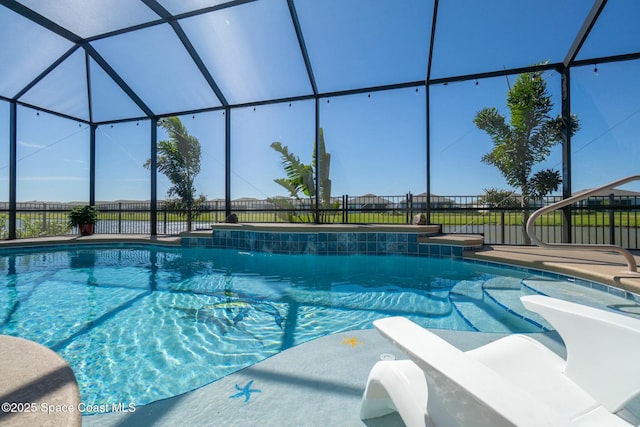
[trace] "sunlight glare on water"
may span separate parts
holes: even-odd
[[[217,249],[187,249],[120,245],[116,247],[100,246],[24,251],[0,255],[0,267],[4,272],[0,284],[0,333],[23,337],[46,345],[61,354],[72,366],[80,385],[82,402],[89,406],[115,402],[130,402],[140,405],[190,391],[293,346],[331,333],[372,327],[372,320],[389,316],[405,316],[426,327],[494,332],[529,332],[542,330],[529,323],[500,314],[483,295],[483,286],[522,293],[522,275],[483,266],[463,263],[455,260],[396,256],[340,256],[278,255]]]

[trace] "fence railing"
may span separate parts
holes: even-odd
[[[484,203],[482,196],[431,196],[430,223],[442,225],[443,232],[483,234],[486,244],[502,244],[519,245],[524,244],[522,223],[523,217],[521,207],[492,206]],[[573,243],[594,244],[614,244],[633,249],[640,249],[640,196],[617,196],[609,195],[590,198],[571,206],[571,237]],[[318,209],[321,223],[409,224],[414,215],[427,212],[425,196],[407,194],[402,196],[344,196],[332,198],[331,203]],[[42,203],[19,203],[16,212],[16,236],[20,238],[75,234],[77,230],[68,229],[67,216],[74,204]],[[276,199],[239,199],[231,202],[231,211],[237,215],[240,222],[257,223],[292,222],[315,222],[314,208],[309,201],[281,203]],[[94,231],[106,234],[151,234],[151,208],[149,202],[116,202],[98,204],[98,222]],[[157,210],[157,235],[174,235],[189,229],[184,213],[166,209],[160,201]],[[536,222],[536,235],[549,243],[561,243],[564,217],[560,211],[542,215]],[[223,200],[208,201],[191,224],[191,229],[210,229],[212,224],[225,220],[225,204]],[[0,239],[8,238],[8,205],[0,202]],[[555,196],[546,198],[529,207],[531,213],[540,207],[561,200]]]
[[[527,235],[533,243],[540,247],[567,250],[571,251],[580,250],[588,250],[593,251],[601,248],[617,252],[625,258],[629,272],[637,273],[637,264],[632,254],[627,250],[618,245],[612,244],[587,244],[563,243],[552,243],[544,241],[538,238],[535,231],[537,218],[547,213],[551,213],[563,208],[587,199],[591,195],[595,195],[603,191],[610,191],[619,186],[634,181],[640,180],[640,175],[633,175],[603,185],[577,194],[555,203],[542,207],[535,212],[528,218],[526,226]],[[613,201],[614,194],[611,194],[610,201]],[[612,210],[613,219],[615,215]]]

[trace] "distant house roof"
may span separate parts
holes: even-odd
[[[433,194],[431,194],[430,197],[430,201],[433,202],[443,202],[452,203],[455,201],[451,199],[450,198]],[[416,201],[421,202],[426,202],[426,192],[421,193],[416,195],[413,195],[413,201],[416,202]]]
[[[295,200],[292,197],[288,196],[272,196],[274,197],[269,197],[269,200]]]
[[[607,189],[596,192],[593,196],[598,197],[606,197],[612,194],[617,197],[640,197],[640,192],[633,191],[621,189]],[[572,195],[576,195],[588,190],[590,189],[585,189],[572,193]]]
[[[392,203],[390,200],[377,196],[373,194],[365,194],[365,195],[353,197],[349,197],[349,203],[367,204],[384,205]]]

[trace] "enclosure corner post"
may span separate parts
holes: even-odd
[[[231,116],[231,109],[227,106],[224,111],[225,119],[225,218],[231,214]]]
[[[157,134],[158,118],[156,117],[151,119],[150,157],[151,161],[150,166],[150,177],[151,185],[150,192],[151,190],[150,199],[150,232],[151,236],[157,236]]]
[[[13,100],[10,104],[10,124],[9,147],[9,210],[8,233],[8,239],[12,240],[16,238],[16,227],[17,217],[16,213],[17,207],[16,195],[17,177],[17,170],[16,166],[17,162],[17,103]]]
[[[90,173],[89,182],[89,203],[91,206],[95,206],[96,200],[95,194],[96,184],[96,135],[97,125],[91,123],[90,128],[90,168],[89,175]]]
[[[314,222],[317,224],[321,223],[319,204],[320,198],[320,191],[319,187],[320,183],[319,178],[320,163],[322,160],[319,155],[320,145],[320,120],[319,101],[319,97],[315,96],[315,132],[314,155],[316,166],[315,165],[316,172],[314,178],[313,176],[315,191],[312,197],[316,200],[312,207],[313,211],[312,214],[314,218]]]
[[[562,94],[562,118],[565,124],[563,131],[562,146],[562,178],[563,200],[572,196],[571,175],[571,128],[570,124],[571,120],[570,75],[570,70],[567,66],[561,70]],[[563,243],[572,243],[571,232],[572,225],[571,210],[571,206],[567,206],[563,208],[562,239]]]

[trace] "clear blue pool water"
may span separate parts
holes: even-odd
[[[71,364],[80,385],[82,402],[89,406],[123,402],[140,405],[190,391],[295,345],[332,333],[372,327],[373,319],[401,314],[426,327],[491,332],[541,332],[548,325],[520,307],[518,297],[561,282],[520,272],[447,259],[394,256],[316,256],[246,253],[221,249],[192,249],[121,245],[31,250],[0,254],[0,333],[31,339],[55,350]],[[563,286],[577,286],[566,281]]]

